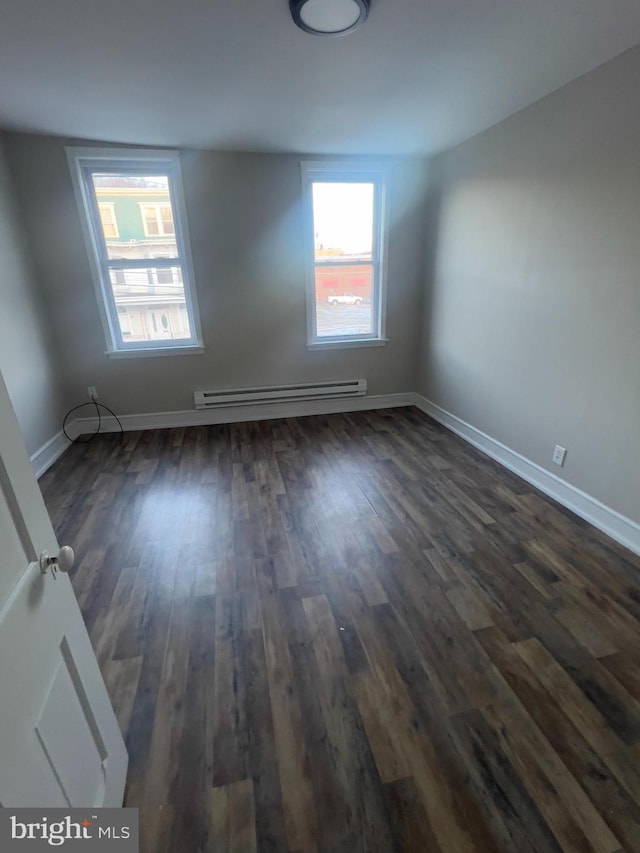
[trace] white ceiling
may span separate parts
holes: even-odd
[[[18,0],[3,3],[0,13],[0,127],[119,142],[206,148],[321,153],[431,153],[458,143],[640,42],[640,0],[373,0],[368,22],[357,32],[338,38],[313,37],[298,30],[290,18],[287,0]]]

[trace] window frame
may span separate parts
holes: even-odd
[[[107,345],[106,354],[111,357],[127,357],[198,353],[204,350],[188,231],[187,217],[178,151],[149,149],[91,148],[66,147],[66,152],[91,269],[98,307]],[[97,200],[91,179],[91,173],[98,170],[129,171],[133,174],[167,175],[174,223],[175,235],[157,235],[175,237],[177,255],[170,257],[109,260],[102,229]],[[110,270],[161,268],[180,267],[191,334],[191,338],[130,342],[123,338],[117,316],[117,311],[109,274]]]
[[[335,349],[374,346],[383,346],[387,343],[386,330],[387,268],[386,262],[388,242],[387,199],[388,169],[386,163],[344,160],[301,161],[301,172],[303,192],[303,209],[307,326],[307,349]],[[372,183],[374,187],[374,210],[372,254],[371,264],[367,263],[362,265],[372,266],[372,333],[353,335],[318,336],[317,329],[315,273],[316,269],[312,185],[317,182],[334,183]],[[332,261],[322,261],[322,266],[332,266]]]

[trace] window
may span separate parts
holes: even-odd
[[[108,150],[68,148],[67,152],[89,252],[109,355],[129,355],[201,350],[202,345],[186,226],[178,153],[119,149]],[[178,323],[169,322],[171,316],[184,318]]]
[[[380,165],[330,161],[302,163],[303,188],[306,206],[307,254],[307,297],[308,345],[312,347],[382,345],[385,340],[385,283],[384,250],[386,228],[384,218],[385,170]]]
[[[129,315],[127,309],[123,307],[118,307],[118,318],[122,333],[123,336],[127,336],[131,335],[131,324]]]
[[[171,235],[175,234],[171,204],[156,204],[152,205],[144,204],[140,204],[141,214],[145,235],[150,237]]]
[[[157,278],[158,284],[173,284],[173,273],[171,268],[164,269],[157,269]]]
[[[119,238],[115,210],[115,205],[111,203],[106,203],[98,203],[98,208],[103,232],[106,239],[111,238]]]

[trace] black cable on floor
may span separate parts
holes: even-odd
[[[62,430],[66,438],[72,443],[87,443],[91,441],[100,433],[102,418],[100,409],[104,409],[112,415],[116,420],[120,428],[120,434],[122,437],[124,430],[121,421],[115,413],[107,406],[98,402],[93,396],[90,401],[76,406],[69,410],[65,415],[63,421]],[[86,406],[91,406],[95,406],[98,418],[98,425],[96,431],[90,435],[82,434],[74,439],[67,433],[66,428],[67,422],[70,416],[76,411]]]

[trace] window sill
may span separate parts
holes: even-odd
[[[345,349],[365,347],[381,347],[386,345],[388,338],[373,338],[371,339],[341,340],[317,341],[306,345],[308,350],[322,350]]]
[[[115,359],[166,356],[178,356],[202,354],[205,352],[205,347],[196,345],[195,346],[148,348],[122,350],[106,351],[106,355],[110,358]]]

